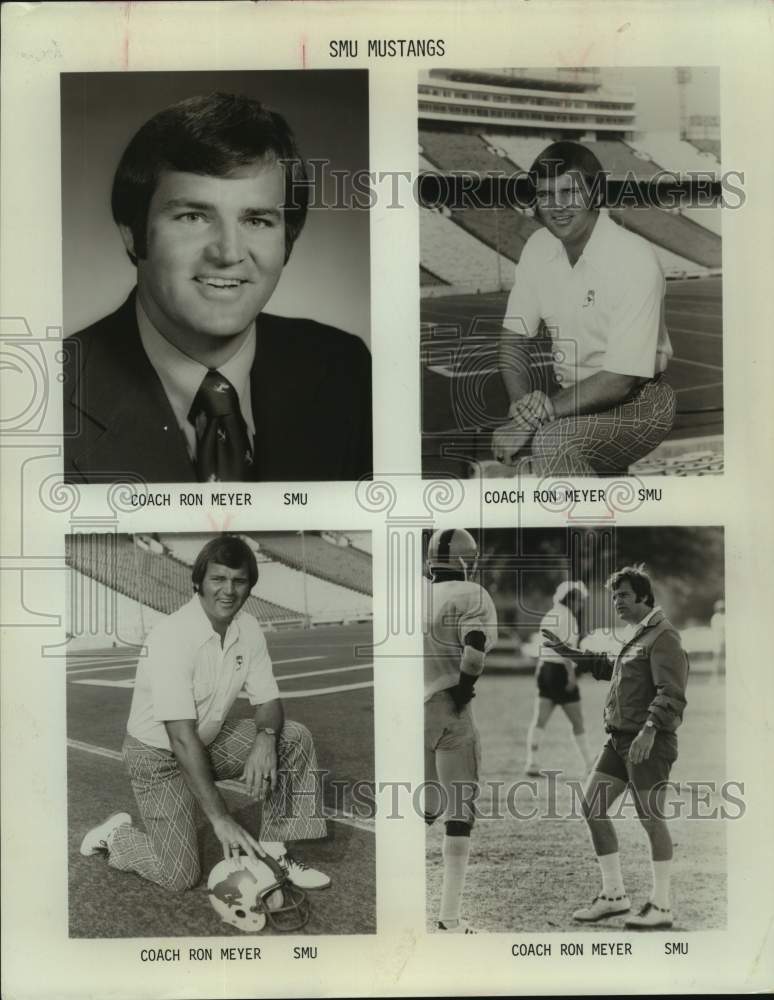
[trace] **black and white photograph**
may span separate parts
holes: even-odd
[[[466,477],[660,475],[717,475],[723,471],[723,405],[721,187],[734,178],[721,172],[720,75],[717,67],[582,68],[434,69],[420,73],[418,87],[419,168],[425,192],[420,210],[420,255],[423,475]],[[725,203],[739,208],[739,178]]]
[[[311,934],[375,934],[375,904],[372,582],[370,535],[366,532],[304,531],[238,534],[73,534],[67,537],[70,607],[67,666],[69,933],[72,938],[270,935],[279,932]]]
[[[445,933],[696,931],[726,927],[726,827],[744,815],[743,785],[727,772],[725,752],[726,650],[723,529],[714,527],[580,528],[439,530],[426,537],[424,648],[428,930]]]
[[[64,430],[64,478],[72,483],[230,481],[239,482],[357,480],[372,473],[369,259],[369,213],[336,186],[368,169],[369,144],[367,71],[291,72],[66,73],[61,75],[63,296],[65,333]]]

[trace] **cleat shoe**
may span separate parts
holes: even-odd
[[[623,894],[613,897],[602,894],[596,896],[590,905],[576,910],[573,914],[573,919],[580,922],[592,923],[610,917],[626,913],[631,909],[631,903],[627,896]]]
[[[442,932],[458,934],[476,934],[479,933],[463,920],[459,920],[456,926],[452,927],[446,926],[442,921],[438,921],[437,925],[437,929]]]
[[[100,852],[109,852],[112,837],[119,827],[125,825],[131,825],[132,821],[131,816],[123,811],[111,815],[101,824],[88,831],[81,842],[80,853],[84,856],[92,856]]]
[[[641,930],[670,929],[673,925],[672,909],[658,907],[653,902],[647,901],[639,912],[625,921],[624,927],[628,929]]]
[[[330,886],[331,882],[330,876],[318,870],[309,867],[305,863],[293,858],[289,853],[286,852],[275,859],[289,881],[297,887],[306,890],[324,889]]]

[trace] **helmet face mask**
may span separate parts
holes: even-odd
[[[472,535],[464,529],[442,529],[433,534],[429,543],[426,563],[428,574],[432,577],[437,571],[459,573],[468,581],[476,573],[478,561],[478,546]]]
[[[268,924],[278,931],[297,931],[304,927],[309,918],[310,909],[306,894],[299,888],[288,881],[273,859],[269,857],[254,860],[245,856],[221,861],[211,871],[208,881],[209,898],[213,907],[223,921],[245,933],[259,933]]]

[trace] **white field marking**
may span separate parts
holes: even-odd
[[[667,324],[667,328],[670,335],[674,334],[682,336],[697,336],[712,339],[722,340],[722,330],[716,333],[682,328]]]
[[[365,669],[373,669],[373,663],[363,663],[365,664],[340,667],[321,669],[323,670],[301,672],[293,674],[284,674],[277,678],[279,681],[294,680],[297,678],[314,677],[335,673],[346,672]]]
[[[116,664],[108,666],[100,666],[82,667],[68,670],[67,673],[68,676],[76,674],[96,672],[101,672],[126,669],[136,666],[137,661],[136,658],[123,664]]]
[[[679,363],[691,366],[705,368],[722,371],[722,365],[701,362],[689,360],[675,356],[671,360],[671,364]]]
[[[278,665],[282,664],[324,659],[325,655],[311,655],[307,656],[278,660],[274,660],[273,665]]]
[[[683,394],[687,392],[692,392],[709,389],[716,389],[722,386],[722,381],[715,381],[717,382],[687,387],[674,390],[678,394]]]
[[[349,691],[364,688],[373,687],[373,681],[368,681],[345,685],[333,686],[324,688],[310,689],[299,691],[287,691],[280,689],[280,695],[283,700],[295,698],[318,696]],[[243,691],[237,697],[246,699],[249,696]]]
[[[69,748],[114,760],[122,761],[122,753],[68,738],[67,743]],[[352,816],[345,813],[326,814],[325,818],[345,825],[349,825],[370,833],[375,833],[373,820],[363,819]],[[253,798],[248,794],[244,784],[233,780],[228,779],[216,782],[221,786],[244,797]]]
[[[373,681],[366,681],[357,683],[297,691],[286,691],[280,688],[280,694],[283,700],[294,698],[307,697],[337,693],[368,687],[373,687]],[[96,678],[75,680],[70,683],[88,686],[102,686],[112,688],[132,689],[135,684],[135,678],[130,678],[119,680],[108,680]],[[247,693],[243,691],[237,696],[244,699],[248,698]]]

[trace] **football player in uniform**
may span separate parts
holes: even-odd
[[[497,638],[497,614],[490,595],[473,579],[477,568],[478,546],[471,534],[463,529],[436,530],[429,541],[426,568],[430,581],[424,604],[424,687],[425,709],[425,820],[430,825],[443,814],[445,825],[442,851],[443,875],[437,926],[441,932],[476,933],[460,915],[474,819],[480,760],[480,741],[471,706],[477,680],[483,671],[485,656]]]
[[[540,775],[539,751],[545,728],[556,706],[560,705],[571,724],[575,743],[583,759],[586,773],[590,769],[593,759],[586,738],[574,661],[561,656],[550,646],[543,644],[536,671],[537,691],[534,714],[527,736],[528,755],[526,766],[527,776]],[[552,606],[541,621],[541,629],[549,629],[571,646],[578,646],[581,638],[579,616],[588,597],[587,587],[581,581],[564,581],[556,588]]]

